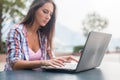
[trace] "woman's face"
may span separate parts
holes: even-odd
[[[53,4],[48,2],[49,3],[46,3],[36,11],[35,16],[35,20],[37,24],[41,26],[45,26],[49,21],[50,20],[53,13],[53,8],[54,10]]]

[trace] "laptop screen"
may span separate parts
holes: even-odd
[[[98,32],[93,31],[89,33],[88,37],[83,50],[83,54],[82,54],[80,59],[79,64],[77,67],[77,71],[79,71],[89,69],[94,68],[100,65],[101,62],[103,58],[105,52],[110,40],[112,35],[111,34]]]

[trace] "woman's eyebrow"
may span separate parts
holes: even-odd
[[[50,15],[54,14],[52,13],[54,12],[47,9],[42,9],[47,11],[50,12]]]

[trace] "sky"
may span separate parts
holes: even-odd
[[[101,16],[106,18],[108,21],[108,25],[106,29],[104,29],[104,32],[110,33],[112,34],[114,38],[119,39],[120,39],[120,34],[119,36],[120,32],[119,28],[120,26],[120,1],[118,0],[54,0],[57,6],[57,22],[58,22],[63,25],[74,31],[79,32],[83,33],[82,32],[82,30],[81,30],[83,26],[82,27],[82,22],[85,18],[88,13],[92,13],[95,12]]]

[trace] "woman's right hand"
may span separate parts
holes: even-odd
[[[64,66],[64,62],[56,58],[48,60],[45,60],[43,61],[43,65],[46,66],[50,66],[55,67],[59,66],[60,67]]]
[[[59,66],[60,67],[64,66],[64,63],[70,63],[72,61],[78,62],[78,61],[74,56],[70,55],[68,56],[64,56],[58,57],[48,60],[44,60],[43,63],[44,61],[43,66],[47,66],[58,67]]]

